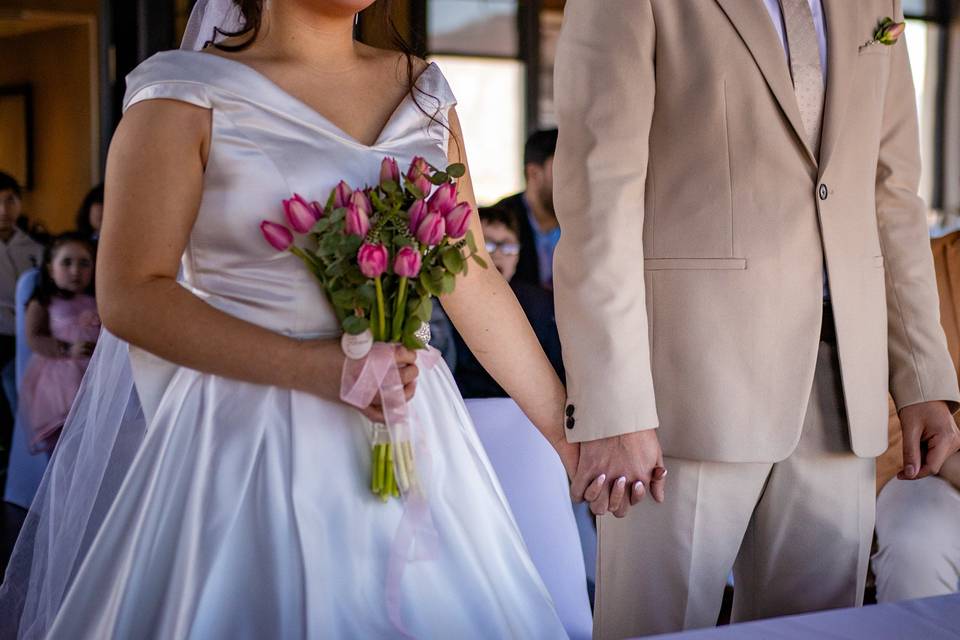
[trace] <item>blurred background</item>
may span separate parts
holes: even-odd
[[[15,176],[24,187],[23,210],[30,223],[55,234],[73,226],[77,206],[91,186],[100,182],[108,143],[119,118],[125,75],[152,53],[177,46],[193,0],[0,0],[0,170]],[[393,4],[396,22],[419,54],[440,63],[460,100],[459,110],[481,204],[490,204],[523,188],[523,144],[529,132],[553,126],[552,77],[555,45],[562,19],[563,0],[396,0]],[[931,227],[936,234],[957,226],[960,189],[960,0],[903,0],[910,23],[906,35],[913,62],[922,129],[925,172],[922,193],[931,208]],[[386,45],[389,35],[374,31],[375,20],[361,15],[358,35],[368,43]],[[381,10],[380,1],[365,13]]]

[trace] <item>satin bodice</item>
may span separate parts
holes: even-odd
[[[417,90],[398,105],[373,146],[359,143],[319,113],[246,64],[207,53],[188,51],[167,51],[148,59],[129,75],[124,110],[143,100],[170,98],[212,110],[211,142],[199,211],[182,260],[181,281],[196,294],[227,313],[287,335],[337,335],[340,331],[335,315],[314,278],[295,256],[278,252],[265,242],[258,227],[263,220],[284,223],[282,200],[297,192],[308,200],[325,202],[332,188],[342,179],[354,187],[377,184],[381,159],[390,155],[404,167],[417,155],[436,166],[446,166],[449,134],[445,124],[455,98],[437,65],[430,64],[417,80]]]

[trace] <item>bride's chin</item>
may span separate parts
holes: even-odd
[[[274,2],[288,2],[297,4],[304,8],[321,14],[328,17],[351,17],[367,8],[373,4],[375,0],[271,0]]]

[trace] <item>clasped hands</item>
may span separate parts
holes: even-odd
[[[587,501],[594,515],[603,515],[609,512],[618,518],[626,515],[630,507],[640,502],[648,493],[656,502],[664,502],[665,496],[666,470],[656,431],[651,429],[583,443],[568,443],[563,436],[553,443],[571,480],[571,497],[576,502]]]

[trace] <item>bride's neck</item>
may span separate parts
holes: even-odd
[[[274,57],[334,72],[352,68],[359,59],[358,49],[354,37],[354,16],[328,16],[317,10],[300,7],[291,2],[275,3],[264,13],[260,48]]]

